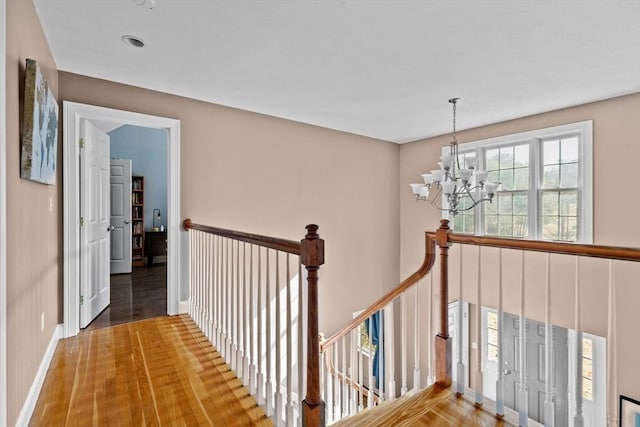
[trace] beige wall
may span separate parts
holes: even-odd
[[[366,306],[397,280],[399,261],[399,215],[398,184],[399,146],[390,143],[147,90],[61,72],[59,78],[61,99],[180,119],[181,123],[181,208],[183,217],[190,217],[196,222],[294,239],[303,238],[305,224],[313,222],[320,226],[320,234],[326,241],[326,265],[321,269],[320,288],[320,324],[322,332],[331,333],[351,317],[351,313]]]
[[[8,425],[14,425],[59,318],[58,299],[61,280],[61,176],[59,166],[56,186],[50,186],[20,179],[20,146],[25,59],[30,58],[37,60],[53,93],[57,96],[58,80],[56,66],[43,33],[32,1],[16,0],[7,0],[7,9],[7,199],[8,211],[7,254],[8,354]],[[45,317],[45,329],[41,331],[41,312]],[[54,202],[53,212],[49,211],[49,198]],[[61,150],[58,146],[58,167],[61,163]]]
[[[640,93],[469,130],[458,134],[460,143],[586,120],[593,120],[594,186],[594,243],[624,246],[640,246],[640,222],[635,218],[640,205],[634,198],[623,197],[623,190],[628,188],[637,173],[640,156]],[[419,182],[420,174],[434,168],[442,146],[448,145],[449,137],[443,136],[403,145],[400,149],[401,259],[401,274],[406,275],[414,270],[423,257],[423,230],[434,230],[439,224],[439,211],[422,203],[417,203],[412,199],[408,183]],[[640,264],[616,263],[618,334],[617,357],[619,371],[618,384],[620,393],[637,394],[637,386],[640,382],[640,371],[637,367],[637,356],[640,352],[636,329],[637,303],[640,299],[640,289],[637,285]],[[608,275],[606,261],[581,260],[581,278],[584,328],[588,332],[603,336],[607,334],[607,293]],[[553,323],[573,329],[575,318],[573,261],[557,255],[552,260],[553,301],[552,305]],[[539,254],[527,255],[526,317],[544,320],[544,257]],[[505,303],[506,311],[517,314],[519,310],[519,253],[508,251],[504,256]],[[487,265],[483,270],[483,305],[496,307],[497,251],[488,249],[481,254]],[[463,255],[466,264],[463,275],[463,299],[475,303],[475,268],[477,257],[477,248],[465,247]],[[457,300],[459,277],[457,264],[460,248],[458,244],[452,251],[453,267],[450,274],[451,298]]]

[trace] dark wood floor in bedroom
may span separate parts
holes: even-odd
[[[111,276],[111,304],[84,330],[92,330],[150,318],[167,314],[167,268],[165,263],[164,265],[154,265],[150,267],[140,267],[134,268],[132,274],[120,274]]]

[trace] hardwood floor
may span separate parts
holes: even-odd
[[[167,276],[166,265],[155,265],[151,267],[140,267],[134,268],[131,274],[112,275],[110,284],[111,300],[110,304],[94,321],[89,324],[85,330],[91,330],[159,316],[167,314]]]
[[[457,398],[450,388],[443,388],[434,385],[412,396],[406,396],[393,402],[387,403],[336,423],[332,426],[341,427],[427,426],[449,427],[454,426],[508,426],[512,425],[480,409],[462,398]]]
[[[272,423],[199,329],[187,315],[158,317],[117,326],[87,331],[59,342],[30,424],[37,426],[272,426]]]

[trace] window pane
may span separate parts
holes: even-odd
[[[487,353],[488,361],[492,362],[496,362],[498,359],[498,349],[497,347],[492,345],[488,345]]]
[[[490,329],[487,330],[488,335],[487,336],[487,342],[492,345],[497,346],[498,346],[498,334],[497,330],[488,328]]]
[[[583,397],[586,399],[592,400],[593,398],[593,383],[591,379],[589,379],[583,378]]]
[[[466,233],[474,233],[475,231],[474,217],[473,213],[468,215],[463,215],[464,221],[464,229]]]
[[[515,155],[514,156],[514,166],[517,167],[529,166],[529,144],[519,145],[514,148]]]
[[[513,169],[509,169],[505,170],[501,170],[500,173],[500,178],[499,180],[502,184],[502,189],[505,190],[510,190],[514,189],[514,173]]]
[[[495,329],[497,330],[498,327],[497,322],[497,313],[493,312],[488,312],[487,315],[487,324],[488,328]],[[497,341],[496,344],[497,346]]]
[[[499,216],[499,234],[503,236],[511,236],[512,234],[512,217],[510,216]]]
[[[584,358],[593,359],[593,355],[592,340],[588,338],[584,338],[582,339],[583,343],[583,356]]]
[[[513,190],[525,190],[529,188],[529,168],[518,168],[514,172],[515,174],[514,179]]]
[[[582,369],[583,375],[582,375],[584,378],[593,379],[592,364],[592,360],[590,359],[583,358],[583,367]]]
[[[494,198],[492,202],[486,203],[484,203],[485,213],[487,215],[493,215],[497,214],[497,198]]]
[[[500,172],[499,170],[496,170],[488,172],[487,177],[487,181],[490,182],[499,182],[500,180]]]
[[[513,237],[524,237],[528,235],[528,216],[513,216]]]
[[[577,191],[569,191],[560,193],[559,202],[559,211],[560,215],[569,216],[577,216]]]
[[[543,151],[544,165],[554,165],[559,164],[560,156],[560,145],[559,140],[550,140],[544,142],[543,147]]]
[[[559,165],[553,165],[551,166],[544,166],[543,174],[543,188],[558,188],[559,184]]]
[[[499,169],[499,150],[497,149],[490,149],[486,151],[486,170],[489,171],[495,170]]]
[[[561,145],[561,163],[569,163],[578,162],[578,137],[571,137],[573,138],[563,139]]]
[[[559,211],[558,202],[559,197],[559,193],[555,191],[545,191],[542,195],[542,215],[558,215]]]
[[[513,194],[513,213],[519,215],[528,215],[528,196],[525,194]]]
[[[578,186],[578,163],[562,164],[561,166],[560,175],[561,176],[560,185],[563,188],[574,188]]]
[[[485,215],[485,233],[488,235],[498,235],[498,219],[497,215]]]
[[[506,147],[500,149],[500,169],[503,169],[512,168],[514,159],[513,158],[513,147]]]
[[[576,217],[560,217],[560,234],[559,239],[565,241],[577,241],[577,221]]]
[[[557,216],[553,216],[543,215],[543,221],[542,238],[545,240],[558,240],[558,224],[559,220]]]
[[[498,211],[500,215],[510,215],[512,212],[512,194],[506,193],[498,193],[497,195],[498,207]]]

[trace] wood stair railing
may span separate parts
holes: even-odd
[[[300,242],[197,224],[188,219],[183,224],[190,235],[190,315],[235,371],[277,425],[296,426],[299,416],[303,426],[325,426],[325,408],[320,396],[318,324],[318,269],[324,262],[324,241],[317,235],[318,225],[306,225],[307,233]],[[305,320],[303,302],[302,264],[307,270],[306,297],[307,303]],[[293,398],[301,395],[306,382],[306,395],[299,407]],[[292,272],[290,259],[291,255],[299,257],[298,265]],[[306,370],[302,344],[305,339],[307,343]],[[294,360],[298,369],[292,368]],[[287,367],[282,371],[283,362]]]

